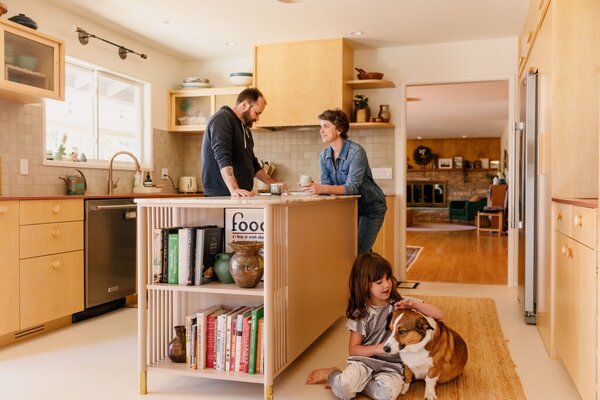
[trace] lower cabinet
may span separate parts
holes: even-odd
[[[19,236],[17,233],[19,229],[19,201],[2,201],[0,204],[0,231],[4,233],[0,245],[0,336],[19,329]]]
[[[556,344],[559,356],[570,375],[583,400],[596,399],[596,351],[597,317],[596,311],[597,289],[596,256],[595,249],[574,239],[576,237],[588,244],[595,243],[595,213],[577,206],[571,206],[572,221],[568,221],[570,226],[560,228],[556,225],[554,254],[556,265]],[[585,236],[581,239],[579,233],[584,226],[592,232],[593,238]],[[584,215],[583,221],[576,215]],[[594,229],[589,229],[592,224]]]
[[[84,277],[83,200],[79,199],[65,200],[29,200],[0,202],[0,230],[7,233],[0,242],[0,332],[0,336],[15,332],[14,339],[27,336],[29,331],[36,333],[36,329],[29,329],[83,310],[84,306]],[[5,338],[2,343],[11,341]]]
[[[394,237],[394,210],[395,196],[385,196],[387,209],[384,221],[374,244],[373,243],[372,251],[381,255],[394,266],[394,246],[395,242]]]

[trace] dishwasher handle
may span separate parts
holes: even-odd
[[[135,204],[131,204],[127,205],[102,205],[90,206],[89,209],[91,211],[114,210],[130,210],[137,209],[137,205]]]

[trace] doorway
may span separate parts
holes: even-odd
[[[442,182],[444,187],[445,202],[426,204],[407,204],[407,220],[411,222],[406,231],[407,258],[411,264],[407,266],[406,277],[408,281],[426,281],[506,285],[508,281],[508,236],[485,232],[478,232],[476,228],[476,207],[484,208],[487,204],[487,196],[491,185],[506,177],[509,129],[509,80],[491,80],[487,81],[410,85],[406,86],[406,172],[407,182],[419,187]],[[469,209],[464,214],[450,213],[448,209],[459,202],[469,202]]]

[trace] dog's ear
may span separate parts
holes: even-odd
[[[419,316],[418,320],[416,322],[416,328],[417,332],[423,336],[425,336],[427,330],[431,329],[432,330],[434,329],[430,324],[426,318],[422,316]]]

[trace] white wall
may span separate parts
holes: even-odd
[[[193,76],[205,78],[208,78],[213,87],[224,87],[233,86],[229,79],[229,74],[233,72],[253,72],[253,58],[244,58],[216,60],[197,62],[189,62],[184,65],[184,76],[187,77]]]
[[[26,0],[12,1],[4,1],[9,9],[8,16],[24,13],[37,22],[39,31],[65,41],[66,55],[83,60],[152,84],[152,128],[166,129],[167,123],[167,91],[178,86],[183,76],[183,64],[180,60],[176,59],[126,36],[115,33],[90,20],[57,7],[43,0]],[[88,32],[149,56],[146,60],[134,54],[129,54],[124,61],[118,55],[118,48],[91,37],[88,44],[84,46],[79,43],[77,33],[73,30],[77,25]],[[143,18],[139,15],[131,18]]]

